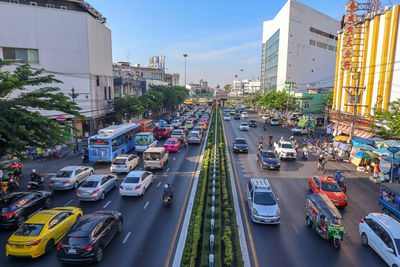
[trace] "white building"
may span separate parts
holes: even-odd
[[[89,119],[83,122],[78,121],[78,128],[82,128],[83,136],[88,136],[104,125],[104,117],[109,110],[108,101],[114,98],[112,64],[111,31],[104,25],[105,19],[95,9],[83,1],[54,1],[40,0],[33,2],[20,0],[18,4],[3,0],[0,3],[0,59],[11,59],[21,63],[29,63],[33,69],[46,69],[45,74],[53,74],[57,80],[61,80],[63,84],[57,84],[65,94],[70,94],[73,87],[79,95],[75,100],[82,109],[81,113]],[[46,115],[60,115],[56,112],[42,111]]]
[[[243,83],[243,92],[246,94],[253,94],[259,92],[260,92],[260,81],[244,80]]]
[[[294,81],[299,91],[305,91],[307,83],[316,88],[323,87],[333,87],[334,80],[337,43],[337,32],[340,27],[340,22],[295,0],[289,0],[272,20],[264,21],[263,26],[262,54],[261,69],[261,90],[267,92],[274,89],[281,90],[285,87],[285,81]]]
[[[238,79],[234,80],[233,79],[232,88],[230,94],[230,96],[242,96],[243,94],[243,82],[240,80],[236,80]]]

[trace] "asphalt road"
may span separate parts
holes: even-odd
[[[162,171],[154,171],[154,182],[146,191],[145,196],[135,197],[120,197],[118,188],[112,190],[103,201],[93,202],[81,202],[77,200],[75,191],[54,191],[53,206],[74,206],[82,208],[84,215],[99,210],[117,210],[123,214],[124,223],[122,232],[113,238],[106,248],[102,262],[96,266],[116,266],[120,267],[127,266],[171,266],[181,225],[179,219],[183,219],[182,206],[187,204],[185,200],[189,197],[188,191],[191,187],[192,173],[197,167],[201,146],[192,144],[187,148],[182,148],[180,152],[174,152],[170,153],[168,162]],[[89,165],[95,167],[95,173],[109,173],[109,164],[90,163],[82,164],[80,157],[71,153],[66,158],[54,160],[25,162],[23,170],[24,177],[22,185],[26,185],[30,172],[34,167],[40,174],[49,175],[54,174],[63,167],[74,165]],[[14,231],[1,229],[0,234],[0,266],[41,266],[61,266],[57,260],[55,251],[49,255],[44,255],[36,259],[10,259],[5,256],[5,244]],[[162,204],[162,187],[165,183],[170,183],[175,190],[173,204],[166,209]],[[126,175],[118,175],[119,184]],[[139,170],[143,168],[142,160],[139,166],[134,170]],[[165,141],[162,141],[159,146],[163,145]]]
[[[263,134],[267,147],[268,136],[273,135],[276,141],[283,135],[287,139],[290,135],[290,130],[277,126],[268,126],[267,131],[263,131],[262,119],[255,112],[249,112],[249,119],[224,121],[229,142],[231,159],[234,166],[233,174],[236,182],[236,189],[242,192],[243,198],[248,180],[253,177],[267,177],[276,196],[280,198],[278,202],[281,212],[281,225],[264,225],[253,223],[245,199],[238,199],[240,207],[252,266],[308,266],[385,266],[385,262],[370,248],[363,248],[357,228],[361,218],[371,212],[381,212],[381,207],[377,205],[378,191],[379,186],[368,180],[366,175],[355,171],[355,167],[348,163],[338,163],[328,162],[326,166],[325,175],[333,175],[338,168],[344,173],[349,203],[348,207],[341,211],[346,233],[342,242],[342,248],[338,251],[334,249],[332,243],[323,239],[313,230],[306,226],[305,213],[305,201],[308,194],[308,179],[313,175],[323,175],[322,171],[317,171],[317,155],[311,153],[308,162],[301,159],[294,161],[281,160],[281,171],[261,169],[256,160],[259,138]],[[244,137],[249,145],[249,154],[236,154],[232,152],[232,144],[235,137]],[[250,128],[249,132],[239,130],[239,125],[242,120],[256,119],[258,123],[258,128]]]

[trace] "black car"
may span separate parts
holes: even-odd
[[[240,113],[235,113],[234,118],[236,120],[240,120]]]
[[[70,229],[62,240],[57,244],[57,257],[59,261],[69,263],[92,262],[100,262],[103,256],[103,250],[116,234],[122,231],[122,227],[123,221],[122,214],[116,211],[98,211],[91,214],[85,215],[81,217],[77,221]]]
[[[252,127],[257,127],[257,124],[255,120],[250,120],[249,122],[249,126]]]
[[[34,191],[30,192],[14,192],[0,198],[0,227],[8,227],[19,226],[34,213],[42,209],[47,208],[45,209],[51,208],[52,204],[52,200],[53,194],[47,191]]]
[[[273,151],[260,150],[257,154],[257,159],[260,163],[260,167],[264,169],[264,168],[269,169],[280,169],[280,162]]]
[[[246,140],[243,138],[235,138],[234,142],[233,143],[233,151],[236,152],[241,152],[248,153],[248,146]]]

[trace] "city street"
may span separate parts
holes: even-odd
[[[362,246],[358,229],[361,218],[371,212],[381,212],[381,208],[377,203],[379,186],[370,181],[365,174],[356,172],[355,167],[348,163],[327,162],[324,174],[332,176],[336,170],[340,169],[345,176],[345,182],[347,187],[348,207],[341,211],[346,232],[339,251],[335,250],[331,242],[326,241],[313,230],[306,226],[305,205],[306,198],[309,193],[308,180],[312,175],[323,175],[323,171],[317,171],[317,156],[315,152],[310,154],[309,160],[305,161],[298,157],[296,161],[281,161],[281,171],[261,169],[256,159],[259,138],[263,134],[265,142],[263,146],[268,148],[268,136],[273,135],[276,142],[283,135],[287,140],[290,136],[290,130],[279,126],[268,126],[267,131],[263,131],[263,122],[259,115],[254,112],[249,112],[249,119],[224,121],[232,164],[234,169],[232,170],[238,192],[239,203],[250,259],[253,266],[385,266],[385,262],[372,250]],[[279,198],[278,202],[281,212],[281,225],[265,225],[257,224],[251,221],[247,204],[244,199],[247,182],[251,177],[264,177],[268,178],[275,194]],[[232,143],[235,137],[242,137],[247,140],[249,147],[249,154],[233,154],[232,149]],[[257,119],[258,128],[250,128],[250,131],[239,131],[239,122]]]
[[[162,171],[154,171],[154,182],[146,192],[145,196],[135,197],[121,197],[118,188],[112,190],[103,201],[91,202],[78,202],[75,190],[54,192],[53,206],[74,206],[82,208],[84,215],[99,210],[116,210],[122,213],[124,222],[122,232],[112,239],[105,249],[103,260],[98,266],[113,266],[117,261],[119,266],[169,266],[172,262],[175,248],[180,231],[181,224],[185,214],[182,209],[186,210],[186,206],[193,180],[193,172],[197,167],[202,145],[190,145],[189,148],[182,148],[180,152],[169,154],[169,161]],[[31,170],[35,168],[40,174],[47,176],[54,174],[64,166],[77,165],[92,165],[95,169],[95,173],[109,173],[109,163],[92,163],[82,164],[80,156],[69,153],[65,158],[40,162],[34,161],[24,163],[23,172],[24,176],[23,183],[25,187]],[[14,230],[0,230],[0,266],[49,266],[57,266],[61,265],[57,260],[55,251],[49,255],[44,255],[36,259],[8,259],[5,255],[5,246],[8,239],[12,234]],[[165,183],[170,183],[175,190],[174,201],[170,207],[165,208],[162,202],[162,187]],[[119,184],[126,175],[122,174],[118,176]],[[135,169],[136,170],[143,170],[143,162]],[[159,146],[163,145],[165,141],[160,141]]]

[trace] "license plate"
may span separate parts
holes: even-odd
[[[132,187],[126,187],[127,190],[132,190]]]
[[[241,152],[243,152],[243,150],[238,150]]]
[[[21,245],[16,245],[16,248],[23,248],[23,246]]]
[[[76,253],[76,249],[72,249],[72,248],[67,251],[70,253]]]
[[[89,193],[87,192],[82,192],[82,195],[89,195]]]

